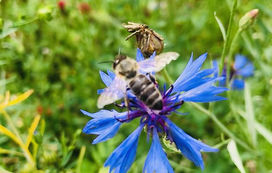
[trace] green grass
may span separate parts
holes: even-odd
[[[90,6],[90,11],[86,13],[79,12],[79,1],[66,1],[65,11],[61,12],[57,5],[57,0],[41,1],[29,0],[15,1],[1,0],[0,5],[0,18],[3,23],[0,28],[0,95],[4,97],[7,90],[12,94],[18,94],[33,89],[34,93],[24,102],[5,108],[14,125],[11,125],[4,114],[0,112],[0,124],[12,131],[16,128],[22,141],[27,141],[28,131],[35,116],[41,113],[41,118],[30,144],[29,149],[35,163],[34,168],[30,166],[29,162],[23,154],[23,150],[7,136],[0,133],[0,172],[6,171],[15,172],[31,172],[35,169],[44,172],[106,172],[103,163],[117,145],[137,127],[138,122],[123,126],[114,138],[104,143],[94,145],[90,144],[95,135],[83,135],[80,131],[89,119],[80,113],[79,108],[96,113],[97,90],[104,87],[100,80],[98,71],[111,68],[110,64],[98,64],[102,61],[112,60],[120,48],[122,52],[132,57],[136,55],[136,46],[134,38],[126,41],[127,32],[120,24],[130,21],[145,23],[164,37],[166,45],[164,51],[175,51],[180,53],[180,58],[166,67],[170,77],[175,80],[183,70],[192,51],[196,57],[203,53],[208,51],[208,59],[203,66],[210,67],[212,60],[223,58],[230,59],[237,53],[245,55],[254,63],[255,69],[254,76],[246,80],[247,87],[245,91],[230,91],[225,95],[229,100],[208,104],[196,105],[187,103],[181,108],[181,112],[189,112],[187,116],[172,116],[173,121],[186,132],[210,145],[219,145],[220,152],[204,154],[205,168],[203,172],[239,172],[228,153],[227,146],[231,138],[235,141],[245,170],[250,173],[272,171],[271,133],[272,129],[272,115],[271,111],[272,103],[272,12],[272,2],[266,0],[238,1],[237,6],[233,13],[231,30],[228,29],[233,0],[220,1],[214,0],[199,1],[195,0],[176,0],[158,1],[152,0],[86,1]],[[199,168],[195,167],[192,163],[178,153],[168,152],[168,157],[173,167],[176,172],[202,172]],[[150,144],[146,144],[146,136],[142,135],[140,141],[135,162],[129,172],[141,172]],[[255,22],[236,36],[235,35],[239,27],[239,21],[244,14],[256,7],[260,10]],[[228,43],[225,43],[225,53],[223,53],[224,41],[221,31],[223,26],[226,30]],[[49,15],[41,14],[43,7],[50,11]],[[160,83],[165,81],[162,75],[157,75]],[[222,26],[218,25],[217,19],[221,20]],[[0,104],[4,100],[0,96]],[[214,15],[216,11],[217,20]]]

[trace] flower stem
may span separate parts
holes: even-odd
[[[166,69],[165,67],[162,71],[162,74],[165,79],[167,82],[167,83],[172,84],[173,84],[174,81],[172,80],[167,70]]]
[[[229,131],[225,125],[220,122],[214,114],[209,111],[198,104],[196,103],[191,103],[192,106],[202,112],[209,116],[217,125],[221,130],[231,138],[234,140],[239,144],[246,149],[251,151],[252,150],[248,145],[238,138],[230,131]]]
[[[220,62],[219,67],[219,74],[221,74],[224,66],[225,58],[227,54],[227,50],[229,49],[230,42],[230,38],[233,25],[233,21],[234,13],[236,9],[237,5],[237,0],[234,0],[233,3],[230,16],[229,21],[228,27],[227,29],[227,33],[226,40],[225,40],[223,49]]]
[[[230,46],[229,55],[228,53],[227,67],[226,80],[227,86],[229,86],[230,80],[231,62],[232,64],[233,60],[233,55],[234,49],[238,40],[239,37],[242,31],[243,30],[239,28],[235,34]]]

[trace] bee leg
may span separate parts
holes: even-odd
[[[145,75],[148,75],[152,83],[153,82],[157,87],[158,84],[155,78],[152,74],[148,73]]]
[[[136,31],[127,36],[125,39],[126,40],[130,39],[131,37],[140,32],[140,30],[136,30]]]
[[[172,91],[174,87],[172,84],[170,87],[165,93],[163,97],[165,98],[166,97],[170,94],[171,94]]]
[[[150,54],[149,51],[150,53],[150,43],[151,35],[149,32],[148,34],[144,36],[143,41],[145,43],[141,44],[143,45],[143,51],[145,58],[149,58]]]
[[[124,99],[125,103],[126,108],[127,107],[128,113],[128,117],[129,119],[129,114],[130,108],[129,104],[128,93],[127,95],[128,90],[129,90],[131,89],[127,87],[125,95],[125,101]]]

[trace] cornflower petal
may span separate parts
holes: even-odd
[[[93,118],[93,119],[88,122],[87,123],[83,129],[83,133],[88,134],[95,134],[99,136],[93,141],[93,145],[94,144],[105,141],[115,136],[115,135],[119,129],[119,128],[121,124],[117,119],[126,117],[127,115],[127,113],[126,112],[122,113],[119,113],[113,110],[114,111],[102,110],[101,111],[94,113],[90,113],[86,111],[82,110],[81,111],[82,113]]]
[[[253,75],[254,67],[252,63],[249,63],[242,68],[237,71],[237,74],[240,75],[245,78]]]
[[[141,50],[138,48],[137,47],[136,57],[136,61],[139,62],[144,60],[145,59],[142,53],[141,54]]]
[[[214,75],[216,77],[218,77],[219,70],[218,63],[216,60],[213,60],[212,63],[213,63]]]
[[[235,70],[238,70],[245,66],[248,62],[248,59],[244,56],[239,54],[235,56],[235,60],[234,65]]]
[[[240,79],[234,79],[232,82],[231,86],[234,90],[235,89],[239,90],[244,89],[244,80]]]
[[[173,169],[170,164],[165,153],[162,148],[156,128],[153,128],[153,135],[152,144],[145,162],[143,170],[144,173],[154,173],[152,172],[161,173],[174,173]]]
[[[174,88],[172,92],[178,92],[187,91],[191,89],[207,82],[213,79],[214,78],[209,78],[206,76],[213,74],[215,70],[216,69],[212,69],[200,70],[200,69],[206,58],[207,57],[207,53],[206,53],[202,55],[194,61],[193,60],[193,54],[192,54],[190,59],[183,72],[173,84]]]
[[[169,129],[174,142],[175,143],[177,148],[181,151],[183,155],[193,162],[196,166],[201,167],[202,171],[204,169],[204,165],[203,160],[201,154],[201,152],[216,152],[219,150],[215,148],[213,148],[205,144],[200,141],[193,138],[187,134],[173,123],[168,119],[166,119],[167,124],[169,125]]]
[[[101,78],[103,82],[107,87],[111,84],[115,77],[115,74],[109,70],[107,70],[107,73],[109,74],[104,73],[103,71],[99,71],[100,75]],[[97,94],[102,94],[100,93],[104,92],[104,89],[98,89],[97,92]]]
[[[107,72],[111,79],[114,80],[115,76],[116,76],[115,73],[109,70],[107,70]]]
[[[138,128],[125,139],[112,153],[106,161],[104,165],[105,167],[109,166],[110,167],[110,171],[108,172],[112,172],[115,168],[115,173],[124,173],[128,171],[132,164],[135,158],[138,142],[139,137],[143,128],[144,124],[141,124]]]
[[[108,75],[102,71],[99,71],[101,79],[102,79],[103,83],[107,86],[109,86],[111,84],[112,80],[112,78]]]
[[[226,100],[226,98],[219,96],[216,95],[219,94],[223,92],[228,90],[228,88],[223,87],[219,87],[213,86],[214,84],[217,80],[221,80],[223,78],[216,78],[199,86],[181,94],[179,97],[179,101],[184,100],[182,101],[195,102],[208,102],[215,101]]]

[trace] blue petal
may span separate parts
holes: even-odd
[[[140,49],[138,48],[137,47],[136,60],[138,62],[143,61],[144,60],[144,56],[142,54]]]
[[[153,59],[154,59],[156,55],[156,51],[154,51],[152,55],[148,58]]]
[[[235,56],[235,61],[234,66],[235,70],[238,70],[245,66],[247,64],[248,60],[245,56],[239,54]]]
[[[112,83],[112,78],[102,71],[99,71],[100,75],[101,78],[105,85],[108,86]]]
[[[219,67],[218,68],[218,63],[215,59],[214,61],[211,62],[213,62],[214,76],[217,77],[218,77]]]
[[[116,122],[114,125],[108,128],[102,132],[101,132],[99,136],[95,139],[94,140],[92,144],[96,144],[100,142],[103,142],[115,136],[115,135],[118,131],[121,124],[120,122]]]
[[[199,86],[209,81],[213,80],[213,78],[208,78],[207,76],[212,74],[214,73],[214,69],[204,69],[206,70],[202,70],[195,74],[190,78],[185,81],[184,82],[183,84],[178,87],[174,88],[174,92],[179,91],[179,92],[182,91],[187,91],[194,88]]]
[[[115,135],[118,131],[121,124],[117,119],[122,119],[126,117],[127,116],[127,112],[120,113],[113,110],[111,111],[105,110],[101,110],[98,112],[94,113],[90,113],[83,110],[81,110],[82,113],[89,116],[93,118],[93,119],[88,122],[83,129],[83,133],[90,134],[94,134],[99,136],[93,141],[93,145],[94,144],[105,141],[115,136]]]
[[[234,89],[240,90],[244,89],[244,80],[240,79],[234,79],[232,82],[231,87]]]
[[[184,100],[182,101],[195,102],[209,102],[214,101],[225,100],[225,98],[220,96],[217,96],[217,94],[219,94],[223,92],[228,90],[228,88],[212,86],[218,80],[222,80],[222,78],[216,78],[199,86],[181,94],[179,97],[179,101]]]
[[[104,89],[98,89],[97,92],[97,94],[102,94],[100,93],[104,92]]]
[[[117,111],[113,110],[112,111],[106,110],[101,110],[98,112],[94,113],[90,113],[81,109],[80,111],[85,115],[86,115],[93,118],[101,118],[110,117],[119,116],[121,114],[125,114],[123,113],[118,113]]]
[[[154,173],[152,172],[161,173],[174,173],[174,172],[169,162],[165,153],[162,148],[161,144],[160,143],[159,137],[155,128],[153,128],[153,135],[152,144],[145,162],[143,170],[144,173]]]
[[[115,173],[124,173],[128,171],[132,164],[134,160],[136,155],[136,151],[138,143],[139,136],[142,130],[143,126],[143,124],[142,124],[119,145],[113,152],[106,161],[104,165],[105,167],[109,166],[110,167],[110,171],[108,172],[112,172],[115,168]]]
[[[175,143],[177,148],[181,151],[183,155],[193,162],[196,166],[201,167],[202,171],[204,169],[204,165],[203,160],[201,154],[201,152],[216,152],[219,150],[215,148],[213,148],[193,138],[187,134],[173,123],[168,119],[166,119],[167,124],[169,125],[169,129],[171,133],[173,139]]]
[[[243,77],[248,77],[253,75],[254,67],[252,63],[249,63],[242,68],[237,71],[237,74],[242,76]]]
[[[193,60],[193,54],[192,54],[190,59],[184,70],[180,76],[178,78],[173,85],[174,87],[173,92],[179,92],[186,91],[193,88],[198,86],[210,80],[212,78],[207,78],[207,76],[213,73],[214,73],[214,69],[211,69],[199,71],[207,56],[207,53],[206,53],[202,55],[194,61]],[[191,82],[194,81],[194,83]]]
[[[109,70],[107,70],[107,72],[109,76],[113,81],[116,75],[115,74],[115,73]]]

